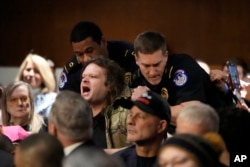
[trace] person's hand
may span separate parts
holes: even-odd
[[[241,96],[247,100],[248,101],[250,101],[250,83],[240,80],[242,90],[241,88]]]
[[[249,85],[245,87],[246,93],[247,91],[245,98],[246,100],[250,101],[250,83]]]
[[[221,70],[211,70],[210,75],[211,82],[212,81],[227,81],[229,78],[229,74],[228,73]]]
[[[239,103],[239,101],[236,105],[237,108],[243,109],[249,112],[250,114],[250,108],[245,104],[247,103]]]
[[[210,73],[210,79],[216,86],[218,88],[222,91],[228,91],[226,90],[225,89],[225,83],[228,83],[229,79],[229,75],[228,73],[221,70],[211,70]]]
[[[139,86],[136,88],[134,88],[132,93],[131,100],[135,101],[136,99],[140,97],[143,93],[151,89],[147,88],[149,87],[143,86]]]

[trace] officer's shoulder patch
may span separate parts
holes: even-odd
[[[65,85],[67,82],[67,76],[65,72],[63,71],[62,71],[59,81],[59,88],[62,89]]]
[[[180,69],[176,71],[174,75],[174,80],[173,80],[176,86],[181,86],[185,85],[186,81],[187,83],[188,78],[184,70]]]

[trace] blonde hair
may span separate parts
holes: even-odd
[[[30,99],[30,107],[31,105],[30,115],[28,120],[28,124],[30,127],[30,131],[35,133],[39,131],[42,127],[44,124],[42,117],[34,113],[34,101],[32,95],[32,89],[30,85],[29,84],[22,81],[16,81],[11,83],[4,89],[2,99],[2,124],[5,126],[9,126],[11,125],[10,120],[11,120],[11,116],[9,112],[7,110],[7,100],[11,95],[16,88],[20,86],[24,86],[27,87],[28,91],[28,95]]]
[[[224,140],[220,134],[219,133],[211,132],[207,132],[209,133],[205,133],[202,137],[209,142],[216,152],[217,153],[221,163],[226,164],[224,165],[229,166],[230,162],[230,156]]]
[[[213,132],[207,132],[209,133],[205,133],[202,137],[208,141],[212,146],[218,154],[219,155],[223,153],[223,151],[226,151],[227,150],[226,145],[221,135],[217,133]]]
[[[29,129],[31,133],[36,133],[40,131],[42,128],[44,124],[45,127],[45,124],[42,116],[38,115],[39,114],[34,113],[33,118],[30,123],[29,126],[30,124],[30,129]]]
[[[26,67],[28,62],[33,62],[35,66],[39,72],[42,78],[43,82],[42,86],[41,84],[42,92],[43,93],[51,92],[55,91],[56,86],[56,82],[54,76],[54,75],[49,64],[46,60],[46,59],[36,54],[29,53],[23,61],[20,67],[17,75],[15,80],[18,81],[23,81],[23,72],[25,68]]]

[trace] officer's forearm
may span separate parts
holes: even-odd
[[[191,104],[200,103],[199,101],[187,101],[189,102],[185,102],[178,104],[180,105],[171,106],[171,123],[169,124],[176,126],[176,120],[179,114],[183,108],[183,107],[187,106]]]

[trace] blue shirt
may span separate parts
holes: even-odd
[[[54,92],[50,92],[48,93],[42,93],[38,94],[35,98],[34,104],[35,108],[35,113],[36,113],[43,116],[45,118],[47,118],[49,114],[51,107],[54,102],[57,95],[58,94]]]

